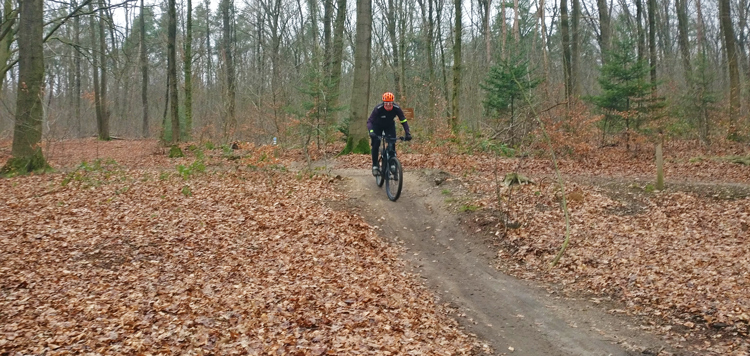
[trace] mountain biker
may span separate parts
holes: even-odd
[[[379,134],[384,132],[387,140],[392,150],[391,153],[395,156],[396,128],[394,120],[397,116],[404,129],[405,133],[404,139],[408,141],[412,139],[410,132],[409,126],[402,109],[394,102],[394,94],[390,92],[385,92],[382,96],[382,103],[378,104],[373,110],[367,121],[367,126],[371,140],[371,151],[373,164],[372,173],[375,176],[379,175],[378,156],[380,143]]]

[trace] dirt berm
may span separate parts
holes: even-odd
[[[397,202],[389,201],[383,189],[378,187],[369,171],[362,169],[338,169],[333,172],[343,177],[340,187],[349,197],[345,206],[362,216],[392,243],[400,244],[406,248],[404,258],[413,269],[436,294],[440,303],[449,303],[455,317],[467,331],[474,334],[483,342],[488,344],[497,355],[581,356],[658,355],[689,355],[681,351],[674,351],[660,338],[641,329],[637,320],[625,316],[606,312],[618,306],[579,298],[562,297],[551,288],[505,275],[493,266],[497,250],[492,243],[466,229],[467,224],[461,224],[462,214],[448,208],[445,193],[460,194],[461,185],[447,178],[447,173],[432,171],[405,172],[403,193]]]

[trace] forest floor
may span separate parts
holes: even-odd
[[[110,141],[81,140],[58,142],[46,147],[46,156],[59,173],[0,179],[0,342],[0,354],[129,353],[241,354],[245,353],[354,354],[687,355],[745,355],[749,353],[750,267],[749,231],[750,212],[750,168],[733,158],[749,155],[742,146],[696,150],[686,144],[666,146],[666,190],[656,192],[650,184],[655,170],[650,153],[607,148],[577,159],[559,161],[570,215],[571,244],[557,267],[548,267],[566,235],[560,192],[550,160],[430,152],[416,144],[403,145],[399,156],[407,172],[400,201],[390,202],[369,173],[369,156],[331,157],[336,148],[314,154],[308,171],[301,152],[243,145],[240,150],[189,150],[187,158],[169,159],[155,141]],[[520,172],[536,183],[507,187],[501,184],[505,173]],[[9,157],[9,143],[0,145],[0,165]]]

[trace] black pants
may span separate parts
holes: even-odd
[[[391,152],[395,153],[396,143],[396,132],[395,121],[391,120],[390,121],[380,122],[376,122],[373,126],[373,130],[376,135],[379,135],[384,132],[387,140],[390,144]],[[376,137],[377,138],[371,138],[371,152],[372,156],[373,166],[378,166],[378,160],[380,144],[380,139]]]

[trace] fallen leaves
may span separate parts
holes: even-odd
[[[735,199],[720,199],[698,182],[702,179],[720,177],[725,185],[747,186],[750,172],[746,166],[730,166],[723,162],[703,162],[698,168],[689,163],[671,165],[669,170],[683,180],[693,180],[694,190],[644,194],[643,190],[627,188],[616,191],[608,187],[565,181],[571,220],[571,243],[560,265],[550,270],[547,266],[561,246],[565,229],[560,202],[561,195],[555,184],[546,183],[516,187],[512,193],[501,187],[500,196],[506,198],[498,202],[492,167],[497,165],[501,172],[511,171],[513,161],[501,159],[486,165],[477,164],[478,158],[472,158],[475,172],[464,177],[482,210],[477,214],[476,223],[495,237],[499,247],[499,265],[505,271],[520,277],[542,280],[560,285],[568,291],[612,298],[624,304],[627,308],[614,311],[647,317],[660,325],[658,330],[675,340],[688,341],[688,345],[704,354],[744,355],[750,352],[747,315],[750,304],[750,249],[747,226],[750,221],[750,199],[741,194]],[[629,176],[635,179],[651,173],[646,162],[634,161],[624,162],[613,159],[597,168],[597,174]],[[523,161],[533,178],[549,175],[547,170],[536,165],[535,160]],[[504,213],[508,220],[521,222],[520,228],[504,228]],[[587,167],[580,167],[575,181],[586,181]],[[561,166],[564,173],[575,167],[564,161]],[[605,183],[599,176],[590,180]],[[649,325],[647,330],[657,330]]]
[[[403,272],[397,249],[381,241],[359,216],[327,208],[325,201],[338,199],[325,178],[295,179],[294,175],[270,168],[245,171],[208,171],[185,180],[176,173],[165,175],[149,170],[109,167],[113,174],[88,174],[98,184],[61,184],[66,174],[22,177],[0,180],[0,316],[0,353],[17,354],[126,353],[303,354],[469,354],[473,341],[434,302],[434,297],[411,275]],[[181,193],[184,185],[190,186],[191,196]]]

